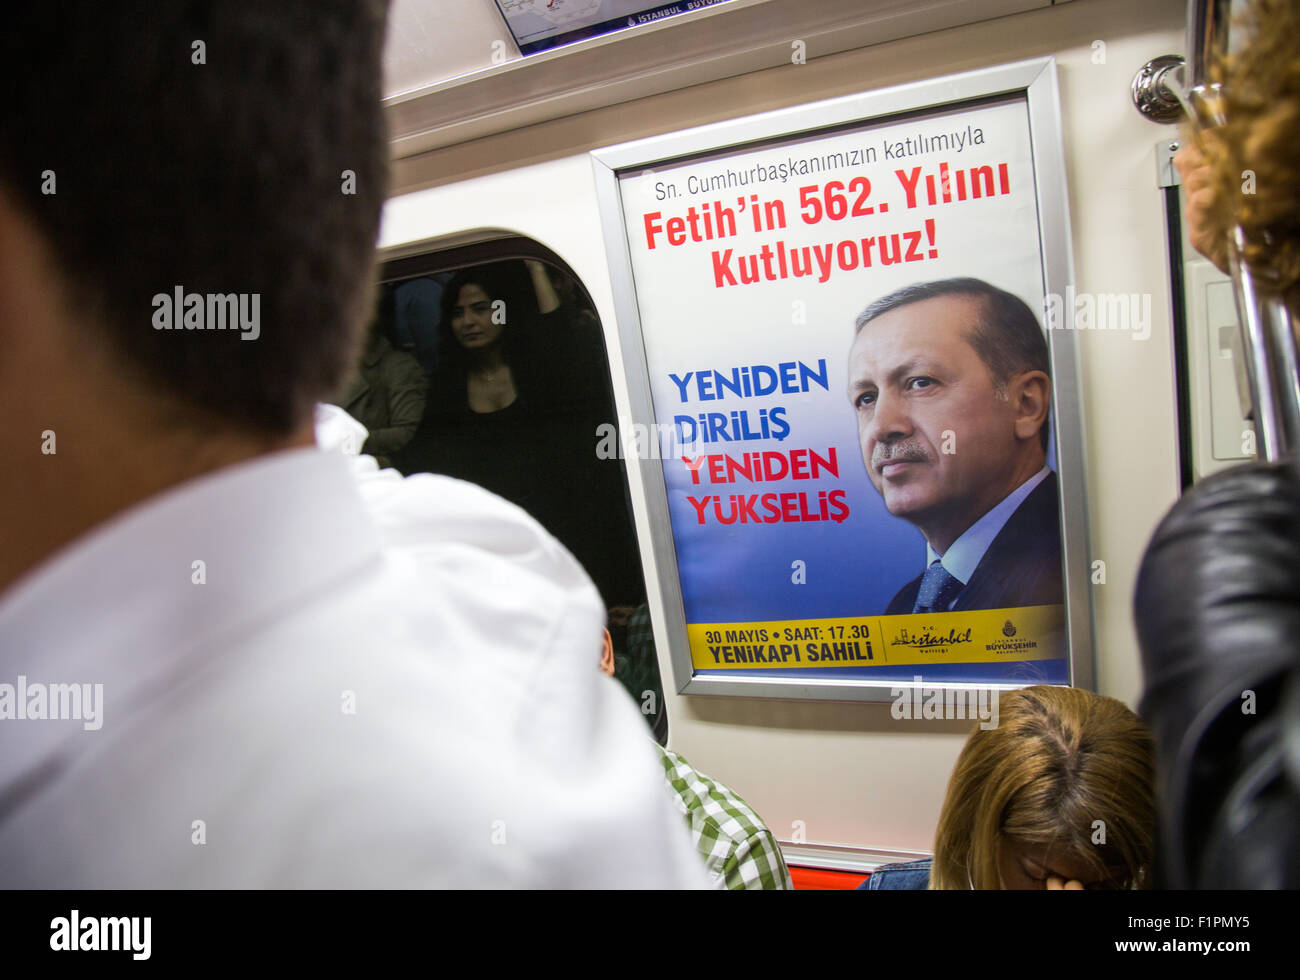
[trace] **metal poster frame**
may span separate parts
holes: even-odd
[[[650,425],[656,422],[628,235],[623,216],[621,176],[732,152],[747,151],[803,137],[814,138],[863,126],[906,121],[910,116],[977,107],[985,102],[1023,100],[1028,116],[1044,295],[1064,296],[1074,283],[1066,174],[1055,58],[1044,57],[773,111],[591,151],[591,157],[607,254],[630,411],[630,422]],[[659,609],[653,595],[650,600],[656,643],[669,649],[677,692],[694,695],[875,702],[895,700],[891,691],[916,685],[896,680],[698,675],[692,662],[662,459],[629,460],[629,479],[639,472],[647,513],[637,515],[639,526],[650,528],[650,541],[640,541],[645,568],[658,570]],[[1054,427],[1059,495],[1069,684],[1094,689],[1091,578],[1079,371],[1074,330],[1048,329],[1047,334],[1052,372],[1051,423]],[[933,680],[926,689],[1015,689],[1023,684]]]

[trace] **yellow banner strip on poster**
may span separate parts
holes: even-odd
[[[1064,607],[1060,604],[1006,609],[889,616],[687,625],[695,669],[745,669],[833,668],[946,663],[987,663],[1064,658],[1066,651]]]

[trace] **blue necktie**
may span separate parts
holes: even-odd
[[[949,605],[965,585],[949,573],[943,566],[940,559],[936,559],[927,569],[922,579],[913,613],[930,613],[938,611],[947,611]]]

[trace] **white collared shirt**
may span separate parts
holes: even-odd
[[[626,693],[597,670],[604,611],[587,576],[567,552],[522,510],[469,483],[425,474],[406,479],[366,457],[350,460],[309,447],[260,457],[176,487],[108,521],[46,561],[0,596],[0,684],[103,684],[99,729],[77,720],[0,719],[0,886],[10,888],[269,887],[704,887],[708,884],[687,834],[664,797],[662,777],[642,719]]]
[[[952,543],[942,557],[927,543],[927,569],[936,559],[940,559],[945,570],[964,585],[968,584],[989,547],[1013,514],[1038,485],[1050,474],[1051,470],[1045,464],[1041,469],[1009,494],[998,504],[987,512]],[[954,598],[947,608],[951,609],[958,598]]]

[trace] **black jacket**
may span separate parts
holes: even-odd
[[[1210,476],[1187,492],[1158,526],[1141,565],[1135,599],[1135,620],[1142,653],[1145,687],[1140,709],[1156,741],[1160,843],[1159,884],[1175,888],[1300,888],[1300,481],[1290,464],[1252,463]]]
[[[1064,603],[1063,593],[1057,476],[1051,472],[1018,507],[992,542],[953,607],[953,611],[1008,608]],[[888,606],[886,615],[910,614],[914,607],[923,575],[919,575],[898,592]]]

